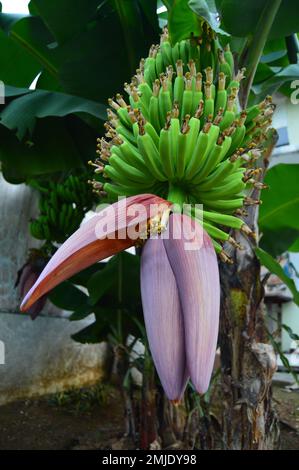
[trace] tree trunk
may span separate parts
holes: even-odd
[[[273,349],[268,340],[265,322],[265,312],[263,300],[264,291],[260,278],[260,265],[254,253],[254,244],[241,234],[236,234],[237,241],[244,247],[244,251],[233,251],[234,264],[230,265],[221,264],[221,277],[222,293],[220,331],[221,365],[221,384],[223,409],[222,414],[222,441],[225,448],[230,449],[274,449],[277,445],[279,434],[278,420],[272,406],[272,378],[276,368],[276,357]],[[267,168],[270,156],[277,139],[277,133],[269,132],[263,157],[264,171]],[[251,207],[245,222],[257,233],[257,218],[258,212],[256,207]],[[251,197],[258,198],[259,194],[256,189]]]
[[[222,374],[221,383],[223,409],[222,410],[222,436],[225,449],[272,449],[276,446],[279,433],[276,415],[272,407],[272,394],[271,387],[272,377],[276,369],[276,358],[272,346],[268,344],[264,322],[263,290],[260,280],[260,266],[251,248],[247,247],[246,253],[231,266],[224,265],[221,269],[222,291],[222,304],[220,333],[221,365]]]

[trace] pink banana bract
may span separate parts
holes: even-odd
[[[170,217],[169,228],[169,238],[164,240],[164,244],[169,261],[175,276],[179,294],[184,324],[187,367],[193,384],[199,393],[205,393],[208,388],[211,376],[216,352],[219,323],[220,297],[220,284],[217,257],[210,238],[200,225],[194,220],[185,215],[174,214]]]
[[[143,248],[141,260],[141,291],[146,329],[153,359],[164,390],[169,399],[175,402],[180,400],[184,392],[189,376],[198,393],[207,392],[212,371],[216,351],[219,319],[220,287],[217,257],[210,239],[199,223],[185,215],[171,213],[166,231],[147,240]],[[150,221],[157,217],[161,217],[171,206],[170,202],[150,194],[145,194],[124,199],[106,208],[105,219],[102,211],[80,227],[56,252],[22,302],[21,310],[26,311],[46,293],[60,283],[92,264],[136,244],[136,239],[130,235],[134,229],[147,228]],[[137,218],[134,208],[141,205],[145,208],[141,215]]]

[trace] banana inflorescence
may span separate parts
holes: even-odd
[[[108,120],[105,125],[106,138],[98,139],[98,158],[92,164],[95,168],[95,172],[107,178],[107,182],[93,181],[94,190],[103,196],[107,195],[112,199],[121,196],[129,196],[141,193],[152,193],[179,203],[203,204],[203,211],[192,210],[192,216],[203,218],[205,229],[213,240],[216,251],[222,254],[222,259],[229,260],[222,248],[222,244],[227,241],[237,246],[235,241],[226,231],[230,228],[239,229],[250,235],[251,231],[237,215],[242,213],[243,206],[260,202],[249,197],[250,188],[263,188],[262,184],[254,178],[259,175],[255,162],[261,155],[260,147],[265,138],[265,134],[271,122],[274,107],[270,96],[259,104],[244,110],[239,109],[238,96],[241,81],[244,77],[245,70],[235,72],[233,56],[228,45],[223,52],[212,33],[204,38],[184,40],[172,47],[165,28],[159,46],[152,46],[147,59],[141,61],[140,66],[130,84],[125,84],[124,88],[128,95],[127,101],[119,94],[109,101]]]
[[[40,213],[38,218],[31,221],[30,226],[31,235],[35,238],[48,241],[61,243],[79,227],[84,215],[92,206],[94,202],[94,194],[91,189],[86,183],[85,174],[80,176],[70,175],[62,182],[51,182],[42,184],[35,182],[31,185],[40,191],[39,207]]]

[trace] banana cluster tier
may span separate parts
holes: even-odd
[[[259,203],[258,198],[252,199],[250,194],[254,188],[263,189],[264,185],[259,180],[260,170],[255,163],[261,155],[261,147],[271,122],[274,107],[270,96],[259,104],[244,110],[240,109],[238,97],[241,82],[244,77],[245,70],[235,71],[233,56],[228,45],[223,51],[212,32],[204,37],[181,41],[172,48],[165,28],[159,45],[151,47],[148,58],[141,60],[140,66],[130,84],[126,83],[124,87],[127,97],[119,94],[109,101],[108,120],[105,124],[106,138],[98,139],[98,158],[92,164],[98,177],[93,182],[94,190],[104,196],[108,195],[111,199],[143,193],[156,194],[175,203],[203,204],[203,210],[192,208],[190,214],[200,221],[213,240],[216,251],[221,254],[224,260],[229,260],[221,245],[227,241],[238,247],[234,239],[227,233],[229,228],[239,229],[249,234],[250,230],[239,216],[244,215],[244,206]]]

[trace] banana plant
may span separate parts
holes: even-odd
[[[57,251],[23,301],[22,310],[28,309],[40,298],[61,282],[97,261],[146,240],[141,255],[141,290],[144,316],[149,344],[155,365],[166,395],[175,404],[181,401],[189,378],[200,395],[208,390],[217,345],[220,299],[219,273],[216,252],[224,263],[234,263],[223,247],[225,242],[238,249],[242,248],[229,229],[239,230],[254,239],[255,233],[242,219],[246,206],[259,205],[259,193],[265,186],[258,178],[262,170],[255,164],[262,158],[274,108],[270,98],[241,111],[237,107],[240,84],[244,76],[243,69],[234,75],[234,59],[229,49],[221,50],[215,33],[207,23],[201,22],[202,34],[200,41],[193,38],[170,44],[167,28],[163,31],[160,45],[151,47],[148,59],[142,61],[131,83],[124,85],[128,95],[128,102],[119,94],[109,101],[108,122],[104,125],[107,139],[99,139],[98,148],[99,158],[92,164],[95,168],[94,190],[102,198],[113,200],[123,196],[127,199],[115,202],[81,227]],[[190,251],[185,248],[188,240],[197,247]],[[181,214],[185,204],[191,206],[188,214]],[[138,206],[146,209],[135,219]],[[201,204],[201,209],[196,208],[196,204]],[[136,238],[137,226],[140,230]]]
[[[263,296],[258,262],[254,250],[257,243],[256,208],[260,202],[260,191],[266,188],[263,177],[271,151],[275,143],[275,134],[270,129],[274,105],[266,93],[275,91],[297,74],[297,65],[281,74],[281,64],[294,59],[294,40],[275,46],[276,55],[268,52],[278,37],[276,26],[283,23],[283,35],[290,36],[298,30],[294,14],[289,25],[285,23],[285,1],[256,2],[240,7],[237,2],[214,2],[171,0],[164,2],[168,10],[169,30],[164,29],[160,44],[151,47],[148,57],[141,62],[131,82],[124,85],[128,99],[119,94],[109,101],[108,120],[104,127],[106,135],[98,140],[98,159],[91,164],[95,167],[94,191],[105,200],[114,203],[80,228],[58,250],[24,299],[22,307],[25,311],[51,289],[93,263],[134,245],[144,245],[141,258],[141,288],[143,308],[150,349],[163,387],[169,399],[176,403],[182,398],[189,376],[197,393],[204,393],[209,385],[217,343],[220,297],[219,275],[216,252],[219,256],[222,291],[222,306],[219,342],[221,348],[223,397],[229,408],[223,411],[223,440],[228,448],[263,448],[274,445],[276,421],[271,406],[271,378],[275,369],[275,356],[264,335],[261,302]],[[55,28],[55,20],[50,14],[47,23],[59,46],[70,52],[67,45],[74,30],[64,32]],[[62,66],[58,82],[76,95],[78,90]],[[200,245],[192,253],[185,250],[186,239],[178,234],[186,225],[193,241]],[[113,2],[115,10],[123,18],[127,18],[119,2]],[[141,218],[136,223],[136,205],[145,207]],[[132,47],[132,38],[128,35],[125,40],[126,48]],[[238,29],[241,14],[246,24],[243,30]],[[190,204],[187,214],[181,214],[185,203]],[[43,12],[42,2],[35,2],[39,8],[31,10]],[[116,211],[117,229],[109,228],[115,218]],[[88,99],[93,98],[93,90],[83,94]],[[143,229],[138,237],[133,236],[142,225]],[[150,213],[149,208],[154,204],[156,212]],[[125,197],[125,201],[113,202],[119,197]],[[216,13],[220,15],[221,23],[217,22]],[[131,56],[126,64],[134,64]]]

